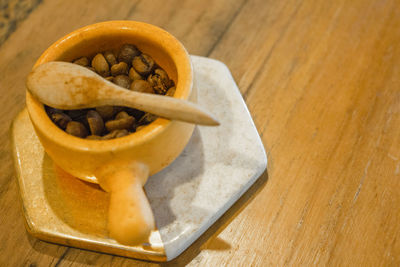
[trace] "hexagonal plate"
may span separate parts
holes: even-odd
[[[108,195],[97,186],[72,177],[56,166],[44,151],[34,131],[26,110],[22,111],[14,120],[12,132],[15,165],[27,228],[30,233],[40,239],[71,246],[135,258],[159,261],[171,260],[180,254],[217,220],[258,178],[265,171],[267,160],[263,145],[242,97],[227,67],[222,62],[202,57],[192,56],[195,75],[195,85],[198,89],[198,103],[212,112],[221,122],[220,127],[210,127],[198,126],[185,150],[170,166],[149,178],[145,188],[154,213],[158,230],[152,233],[149,244],[132,247],[121,245],[108,237],[106,228],[108,201]]]

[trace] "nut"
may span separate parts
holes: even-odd
[[[149,75],[147,80],[153,88],[156,93],[159,94],[165,94],[169,88],[173,85],[173,83],[169,78],[165,71],[159,68],[154,71],[154,74]]]
[[[144,75],[148,75],[152,70],[154,66],[154,61],[149,55],[145,54],[141,54],[140,56],[136,56],[133,58],[132,65],[133,67],[139,74]]]
[[[108,134],[102,137],[102,139],[107,140],[116,138],[125,136],[129,134],[129,133],[126,129],[118,130],[119,129],[115,130]]]
[[[65,130],[67,126],[67,125],[71,120],[71,119],[67,114],[58,112],[56,113],[51,114],[51,118],[54,123],[62,129]]]
[[[109,75],[109,66],[106,60],[103,55],[104,54],[99,53],[93,58],[92,62],[92,66],[96,71],[98,74],[104,77],[110,76]]]
[[[147,81],[143,80],[136,80],[132,82],[130,86],[130,90],[138,92],[147,93],[154,93],[152,86]]]
[[[163,84],[165,84],[166,87],[169,88],[172,86],[173,86],[173,81],[169,79],[168,75],[163,69],[159,68],[155,69],[154,73],[159,76],[159,78]]]
[[[166,93],[165,95],[168,96],[173,97],[175,93],[176,89],[176,87],[174,86],[172,87],[170,87]]]
[[[86,57],[82,57],[78,59],[77,59],[72,63],[77,64],[85,67],[89,66],[89,59]]]
[[[120,52],[118,56],[118,61],[120,62],[122,61],[126,63],[127,64],[131,64],[132,61],[134,57],[139,55],[140,53],[140,52],[136,47],[136,46],[130,44],[126,44],[122,46]]]
[[[93,110],[89,110],[87,113],[87,119],[89,126],[90,131],[92,135],[102,135],[102,134],[104,130],[104,122],[102,118],[97,111]]]
[[[128,76],[124,75],[119,75],[115,77],[114,76],[113,82],[117,85],[127,89],[130,88],[131,82],[130,78]]]
[[[111,75],[114,76],[125,74],[127,74],[128,70],[128,66],[125,62],[122,62],[112,65],[111,70]]]
[[[86,127],[81,123],[76,121],[71,121],[67,124],[65,132],[66,131],[68,133],[77,137],[85,138],[88,134]]]
[[[158,118],[159,117],[155,115],[150,113],[145,113],[138,122],[139,125],[146,125],[152,122]]]
[[[143,80],[143,78],[140,74],[136,72],[134,68],[132,68],[134,67],[130,68],[129,73],[129,78],[134,81],[135,80]]]
[[[115,117],[116,120],[122,119],[131,116],[125,111],[120,111]]]
[[[109,64],[110,66],[114,66],[112,65],[117,64],[117,61],[115,56],[113,52],[111,51],[106,51],[104,54],[104,56],[106,60]]]
[[[111,132],[115,130],[120,130],[124,129],[128,130],[131,129],[135,121],[135,118],[132,116],[127,116],[129,117],[119,118],[121,119],[110,120],[105,123],[105,126],[108,131]]]
[[[100,106],[95,108],[98,113],[103,119],[103,120],[107,120],[111,118],[112,118],[115,113],[114,108],[113,106]]]

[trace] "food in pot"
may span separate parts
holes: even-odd
[[[135,45],[129,44],[124,44],[116,53],[112,51],[106,51],[98,53],[91,58],[87,57],[81,57],[74,60],[73,63],[89,68],[109,81],[125,89],[145,93],[153,93],[162,95],[173,96],[175,92],[175,85],[166,72],[155,62],[151,56],[141,52]],[[146,125],[155,120],[157,116],[134,109],[125,107],[111,106],[102,106],[90,109],[72,110],[62,110],[56,109],[46,106],[46,111],[50,118],[59,128],[72,135],[91,140],[105,140],[122,137],[141,129]]]

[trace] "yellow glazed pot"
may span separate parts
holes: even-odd
[[[88,140],[75,137],[66,133],[57,127],[47,115],[43,105],[38,101],[27,91],[26,96],[27,108],[36,133],[45,150],[57,165],[74,176],[95,183],[99,183],[102,188],[110,193],[109,221],[108,226],[111,237],[124,244],[135,245],[146,241],[151,231],[155,228],[153,215],[147,199],[143,191],[143,186],[149,176],[159,171],[171,163],[182,151],[188,142],[194,128],[193,124],[159,118],[139,131],[124,137],[110,140]],[[157,27],[144,23],[129,21],[109,21],[91,25],[77,30],[60,39],[48,48],[37,61],[34,67],[49,61],[71,61],[82,56],[91,56],[99,52],[109,50],[116,50],[125,43],[134,44],[143,52],[152,56],[157,63],[165,70],[176,85],[176,92],[174,97],[194,101],[196,94],[193,84],[193,71],[188,53],[180,42],[167,32]]]

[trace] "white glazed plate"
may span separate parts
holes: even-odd
[[[13,123],[12,134],[15,164],[27,229],[33,235],[40,239],[61,244],[129,257],[158,261],[168,261],[179,255],[215,222],[258,178],[266,170],[267,160],[263,145],[242,96],[227,67],[219,61],[202,57],[192,56],[195,78],[195,85],[198,89],[198,103],[214,114],[221,122],[220,127],[211,127],[197,126],[189,143],[183,152],[170,166],[148,179],[145,189],[153,210],[158,230],[152,233],[149,244],[131,247],[121,245],[108,237],[106,228],[108,201],[108,195],[97,186],[75,178],[56,167],[44,151],[32,127],[26,108],[17,116]]]

